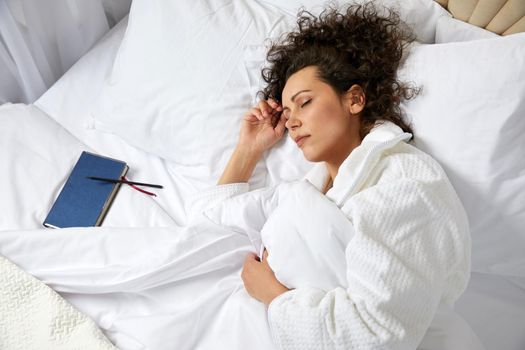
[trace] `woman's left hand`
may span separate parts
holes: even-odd
[[[264,250],[262,262],[255,253],[250,253],[245,260],[241,276],[247,291],[251,296],[268,306],[273,299],[289,290],[289,289],[282,284],[277,280],[273,271],[270,267],[267,261],[268,254],[266,250]]]

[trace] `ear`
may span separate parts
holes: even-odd
[[[366,98],[363,90],[361,86],[354,84],[349,88],[345,94],[345,105],[349,112],[353,115],[359,114],[364,108],[366,102]]]

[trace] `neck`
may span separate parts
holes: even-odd
[[[332,185],[337,175],[339,169],[341,165],[348,157],[354,149],[360,145],[362,140],[359,137],[355,142],[349,145],[346,152],[342,152],[339,156],[335,156],[331,159],[325,162],[329,175],[329,179],[326,185],[325,189],[326,189],[325,193]]]
[[[326,182],[322,191],[323,194],[326,194],[331,187],[332,187],[333,183],[332,179],[333,178],[329,177]]]

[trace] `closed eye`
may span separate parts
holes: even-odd
[[[308,100],[301,105],[301,109],[302,108],[306,105],[312,101],[312,99]]]

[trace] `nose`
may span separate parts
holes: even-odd
[[[288,119],[285,124],[285,127],[289,130],[293,130],[301,125],[301,123],[300,121],[294,114],[290,113],[290,115]]]

